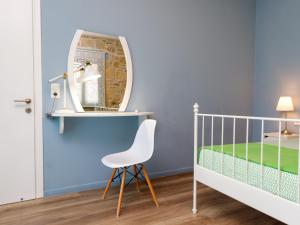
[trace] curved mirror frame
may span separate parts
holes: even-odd
[[[132,67],[132,62],[130,53],[128,45],[125,37],[121,36],[113,36],[107,35],[81,30],[77,30],[74,36],[70,47],[68,59],[68,80],[70,93],[76,112],[85,112],[85,111],[81,104],[80,100],[78,96],[76,83],[74,77],[73,79],[74,73],[73,71],[74,67],[74,59],[76,54],[76,50],[79,42],[82,35],[86,35],[98,37],[105,37],[109,38],[118,39],[122,46],[124,52],[126,64],[127,76],[125,91],[122,101],[118,110],[120,113],[125,111],[129,101],[132,87],[133,76]],[[100,113],[102,112],[97,112]]]

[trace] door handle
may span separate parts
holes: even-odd
[[[24,99],[15,99],[14,102],[17,103],[26,103],[27,107],[26,105],[25,112],[27,113],[31,113],[32,111],[32,110],[29,105],[32,101],[30,98],[26,98]]]
[[[18,99],[14,100],[14,102],[19,103],[24,103],[29,104],[33,101],[29,98],[24,98],[26,99]]]

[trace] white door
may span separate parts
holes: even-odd
[[[33,66],[33,5],[32,0],[1,0],[0,29],[0,126],[0,204],[16,202],[35,198],[35,170],[34,125],[34,103],[16,102],[14,100],[33,99],[33,79],[34,75]],[[32,112],[25,112],[25,108],[32,109]]]

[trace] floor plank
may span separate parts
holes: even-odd
[[[133,225],[137,224],[150,225],[192,225],[196,224],[207,225],[216,224],[225,225],[281,225],[282,223],[220,193],[204,185],[198,185],[198,214],[193,215],[191,211],[192,207],[192,174],[184,174],[174,176],[158,178],[152,181],[160,204],[159,208],[155,207],[146,184],[142,184],[140,193],[136,191],[135,182],[125,188],[123,200],[123,204],[120,218],[116,218],[116,211],[119,187],[115,187],[111,189],[105,200],[100,199],[104,190],[93,190],[70,194],[62,196],[51,197],[9,205],[0,206],[0,225],[109,225]]]

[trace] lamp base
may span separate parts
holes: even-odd
[[[292,135],[292,132],[291,132],[286,129],[285,129],[281,131],[281,134],[284,135]]]
[[[59,109],[54,111],[54,113],[63,114],[70,113],[74,113],[74,111],[70,109],[65,108],[63,109]]]

